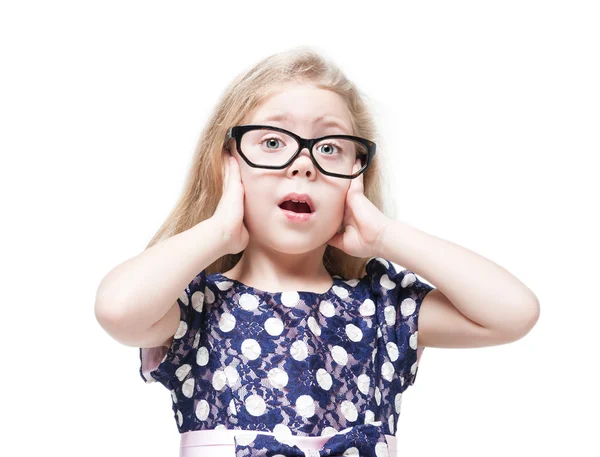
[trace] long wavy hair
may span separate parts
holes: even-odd
[[[289,82],[310,83],[316,87],[332,91],[340,95],[346,102],[351,115],[353,134],[374,141],[377,145],[377,152],[369,167],[363,175],[365,196],[385,215],[394,219],[395,205],[383,198],[392,194],[388,190],[389,183],[384,173],[385,168],[382,142],[375,125],[374,119],[367,104],[367,98],[344,74],[332,61],[310,47],[302,46],[268,56],[235,78],[223,92],[200,135],[180,198],[158,231],[149,243],[146,249],[163,240],[189,229],[212,216],[221,198],[223,181],[222,171],[223,163],[223,149],[228,147],[226,133],[229,127],[241,124],[249,112],[267,96],[275,85]],[[346,279],[359,278],[365,275],[365,268],[369,258],[354,257],[328,244],[324,253],[323,264],[330,274]],[[224,255],[205,268],[207,274],[222,273],[232,268],[241,258],[243,251],[239,253]]]

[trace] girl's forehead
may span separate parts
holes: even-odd
[[[248,121],[254,123],[278,123],[293,127],[299,123],[305,124],[328,123],[333,126],[337,123],[339,128],[349,131],[351,124],[351,116],[346,102],[340,95],[328,90],[306,85],[293,85],[274,90],[263,98],[253,110],[247,116]]]
[[[300,101],[299,105],[317,105],[321,104],[329,106],[333,105],[336,107],[343,107],[347,108],[346,103],[342,96],[332,91],[309,84],[296,84],[291,84],[277,85],[269,89],[262,97],[260,102],[258,103],[257,108],[275,105],[275,106],[287,103],[291,100],[298,102]]]
[[[293,130],[295,126],[306,124],[314,127],[331,128],[339,130],[343,134],[351,134],[351,123],[345,117],[333,114],[324,114],[316,115],[310,114],[296,117],[292,114],[287,112],[273,111],[271,114],[255,117],[255,123],[288,127]]]

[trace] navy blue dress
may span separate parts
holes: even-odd
[[[195,277],[178,300],[182,319],[170,347],[140,348],[140,375],[146,383],[159,382],[171,391],[174,416],[180,432],[220,428],[271,432],[283,426],[300,436],[318,436],[325,432],[338,431],[359,424],[381,421],[390,435],[394,435],[403,393],[415,380],[422,347],[417,347],[419,310],[423,299],[434,287],[420,280],[409,270],[396,271],[392,263],[380,257],[373,257],[368,261],[364,278],[347,280],[334,275],[332,288],[322,294],[303,291],[267,292],[256,289],[218,273],[207,275],[204,269]]]

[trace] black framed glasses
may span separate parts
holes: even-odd
[[[234,139],[239,153],[246,163],[253,168],[278,169],[283,169],[289,166],[299,155],[305,147],[309,150],[312,161],[321,173],[330,176],[348,179],[354,179],[364,172],[372,161],[376,151],[376,143],[360,137],[349,135],[329,135],[312,139],[306,139],[282,128],[266,125],[240,125],[228,128],[226,141]],[[352,172],[356,159],[360,159],[361,167],[356,173]]]

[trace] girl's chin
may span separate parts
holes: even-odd
[[[317,249],[322,248],[323,244],[317,239],[315,239],[314,232],[302,234],[294,233],[288,234],[280,233],[274,233],[272,227],[270,230],[261,232],[263,235],[259,236],[260,240],[260,243],[274,250],[282,253],[291,255],[308,253]]]

